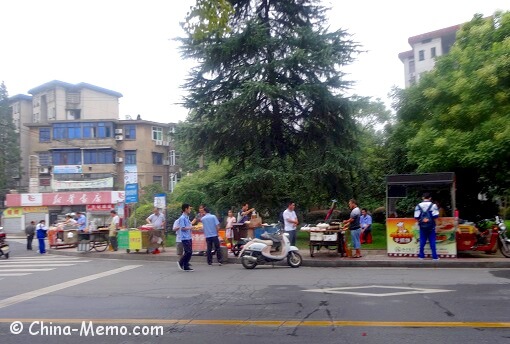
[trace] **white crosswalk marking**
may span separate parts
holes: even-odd
[[[82,263],[88,263],[92,261],[88,260],[84,260],[76,257],[69,257],[46,255],[39,255],[37,256],[23,256],[13,257],[9,259],[0,260],[0,279],[5,279],[5,277],[20,277],[29,275],[34,273],[51,271],[57,269],[55,268],[73,266]]]

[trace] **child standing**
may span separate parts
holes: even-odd
[[[227,240],[230,244],[230,248],[234,247],[233,246],[233,224],[236,223],[236,217],[234,217],[233,212],[232,210],[229,210],[226,222],[226,236]]]
[[[41,220],[37,225],[36,228],[36,232],[37,238],[39,242],[39,250],[40,254],[44,254],[46,253],[45,246],[45,239],[47,235],[47,228],[45,225],[45,220]]]

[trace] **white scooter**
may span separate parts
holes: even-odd
[[[253,269],[258,265],[262,265],[268,263],[273,263],[286,259],[289,266],[293,268],[299,267],[302,263],[302,258],[297,247],[291,246],[288,237],[288,233],[284,233],[283,229],[280,228],[274,235],[270,235],[268,240],[254,239],[245,244],[240,254],[241,261],[244,268],[249,269]],[[271,250],[276,243],[280,243],[280,247],[279,251],[273,251]]]

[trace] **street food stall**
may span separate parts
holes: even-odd
[[[386,222],[387,250],[388,256],[401,257],[417,257],[419,250],[419,227],[417,222],[414,218],[414,209],[420,200],[423,192],[430,192],[434,201],[439,201],[445,215],[436,220],[436,245],[438,257],[457,257],[456,233],[459,229],[455,215],[456,204],[455,193],[455,176],[453,172],[436,173],[392,175],[386,176],[386,200],[387,218]],[[431,256],[430,245],[425,245],[425,254],[427,258]],[[459,230],[472,230],[463,227]]]
[[[345,247],[346,240],[345,235],[350,231],[346,231],[341,222],[333,222],[330,224],[324,223],[320,223],[314,226],[304,226],[299,230],[307,232],[310,234],[309,241],[310,256],[314,257],[316,252],[320,252],[321,248],[326,248],[326,252],[335,251],[342,256],[346,256],[350,250]]]

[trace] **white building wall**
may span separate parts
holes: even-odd
[[[81,120],[100,119],[119,119],[119,103],[118,98],[107,94],[97,92],[91,89],[83,88],[81,91]]]

